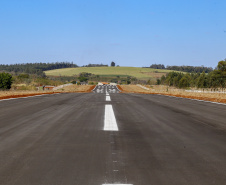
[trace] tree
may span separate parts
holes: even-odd
[[[190,75],[187,74],[185,75],[180,79],[179,84],[179,88],[186,88],[190,86],[190,80],[191,82]]]
[[[217,68],[219,70],[223,72],[225,71],[226,73],[226,58],[225,60],[219,61]]]
[[[199,88],[206,88],[208,84],[207,83],[207,78],[205,73],[204,70],[198,79],[197,86]]]
[[[111,67],[115,67],[115,62],[112,61],[111,63]]]
[[[166,77],[166,81],[165,79],[166,84],[168,84],[170,86],[174,86],[178,87],[180,79],[183,77],[183,73],[173,72],[171,72],[167,74]]]
[[[217,68],[217,70],[214,70],[210,77],[211,83],[212,86],[215,87],[217,86],[222,88],[222,89],[226,87],[226,60],[222,61],[219,61]]]
[[[161,84],[165,84],[166,77],[165,76],[165,75],[162,75],[161,80]]]
[[[159,79],[157,79],[156,85],[160,85],[161,84],[161,80]]]
[[[12,75],[8,73],[3,72],[5,73],[0,73],[0,89],[7,90],[5,89],[10,89],[11,88],[12,80]]]

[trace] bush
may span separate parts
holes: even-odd
[[[18,75],[17,78],[20,79],[29,78],[29,74],[26,74],[22,73]]]
[[[157,79],[156,85],[160,85],[161,84],[161,80],[159,79]]]
[[[5,89],[10,89],[11,88],[12,80],[12,75],[8,73],[0,73],[0,89],[7,90]]]
[[[80,76],[82,77],[78,77],[79,81],[81,82],[85,82],[89,79],[86,77]]]
[[[78,83],[74,80],[70,83],[74,84]]]
[[[87,84],[91,85],[94,85],[94,82],[90,82]]]

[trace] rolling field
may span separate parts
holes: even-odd
[[[171,71],[169,70],[165,70],[148,68],[128,67],[81,67],[77,68],[68,68],[60,69],[45,71],[46,75],[49,76],[72,76],[77,75],[82,72],[92,73],[93,74],[103,76],[115,76],[113,77],[121,76],[119,77],[128,76],[132,76],[138,78],[136,79],[141,79],[146,80],[152,78],[158,78],[167,73]]]

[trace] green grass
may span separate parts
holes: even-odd
[[[119,77],[131,76],[135,77],[138,79],[142,79],[146,80],[152,78],[156,78],[156,76],[155,74],[161,75],[162,74],[157,74],[160,73],[165,74],[171,71],[169,70],[165,70],[148,68],[128,67],[81,67],[77,68],[68,68],[60,69],[45,71],[46,75],[49,76],[72,76],[77,75],[82,72],[92,73],[93,74],[103,76],[110,76],[114,77],[121,76]]]

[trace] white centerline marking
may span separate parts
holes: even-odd
[[[132,184],[101,184],[104,185],[134,185]]]
[[[118,128],[114,113],[112,105],[105,105],[105,111],[104,126],[104,130],[107,131],[118,131]]]
[[[111,101],[111,100],[110,96],[106,96],[106,101]]]

